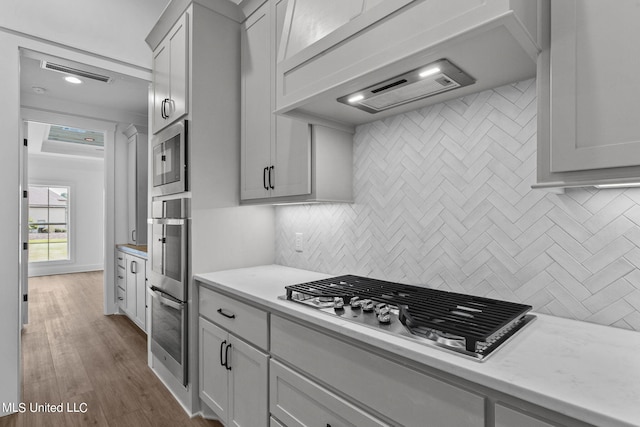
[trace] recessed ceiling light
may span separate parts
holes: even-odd
[[[82,82],[82,80],[76,77],[72,76],[66,76],[65,78],[65,82],[66,81],[73,84],[81,84]]]
[[[350,103],[354,103],[360,101],[364,99],[364,97],[362,94],[358,94],[349,98],[348,101]]]
[[[442,70],[439,69],[441,68],[435,67],[424,70],[418,74],[422,78],[438,73]]]
[[[33,92],[35,92],[37,94],[44,94],[46,91],[46,89],[41,87],[33,86],[35,87],[32,87]]]

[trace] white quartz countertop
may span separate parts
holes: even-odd
[[[481,363],[400,337],[330,316],[297,303],[276,298],[286,292],[283,286],[331,277],[325,274],[275,265],[263,266],[196,275],[196,279],[213,288],[263,306],[273,313],[285,314],[314,324],[336,334],[366,342],[382,350],[455,375],[465,379],[597,426],[640,426],[640,333],[545,315],[536,313],[537,319],[518,333],[487,360]]]

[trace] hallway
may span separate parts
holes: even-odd
[[[22,334],[23,401],[27,412],[0,418],[0,427],[55,426],[137,426],[221,426],[217,423],[197,417],[191,420],[147,365],[147,351],[146,336],[125,316],[103,316],[103,271],[29,278],[29,322]],[[58,405],[64,404],[65,413],[30,413],[30,403]],[[86,412],[66,412],[66,408],[84,408],[80,403],[86,403]]]

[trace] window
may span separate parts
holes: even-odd
[[[69,196],[70,188],[61,186],[54,187],[50,186],[30,185],[29,194],[29,262],[57,261],[70,259],[69,242]]]

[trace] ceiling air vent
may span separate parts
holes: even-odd
[[[46,61],[41,61],[41,68],[79,77],[90,79],[106,83],[111,83],[113,77],[98,74],[87,71],[74,68],[63,65],[53,63]]]
[[[447,60],[442,59],[435,62],[387,80],[337,99],[341,103],[355,107],[372,114],[414,101],[475,83],[475,79],[470,76]]]

